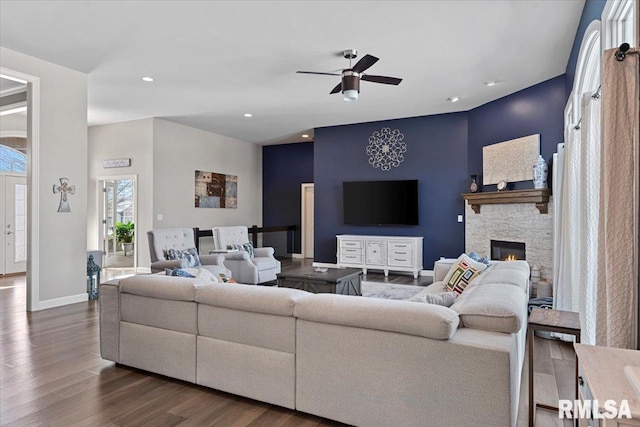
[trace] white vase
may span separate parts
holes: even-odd
[[[533,180],[535,189],[542,189],[547,188],[548,165],[540,154],[537,161],[533,166]]]

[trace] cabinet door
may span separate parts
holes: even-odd
[[[366,244],[365,257],[366,255],[366,265],[384,265],[384,249],[385,245],[383,241],[367,241]]]

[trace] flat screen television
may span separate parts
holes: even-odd
[[[418,180],[397,180],[393,181],[371,181],[343,182],[343,218],[344,224],[351,225],[418,225]]]

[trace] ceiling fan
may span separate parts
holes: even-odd
[[[357,50],[352,49],[343,51],[343,56],[349,60],[349,68],[343,69],[340,74],[336,73],[305,71],[298,71],[296,73],[324,75],[341,76],[341,82],[329,93],[332,94],[342,92],[345,101],[352,101],[357,100],[360,89],[360,80],[370,81],[370,82],[394,85],[398,85],[403,79],[393,77],[365,74],[365,71],[377,62],[380,59],[368,54],[363,57],[352,67],[350,62],[357,57]]]

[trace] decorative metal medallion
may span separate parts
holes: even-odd
[[[389,128],[383,128],[379,131],[375,131],[369,138],[369,143],[366,149],[369,163],[375,168],[379,168],[384,171],[388,171],[393,167],[398,167],[404,160],[404,154],[407,150],[406,145],[403,141],[404,136],[398,129],[392,130]]]

